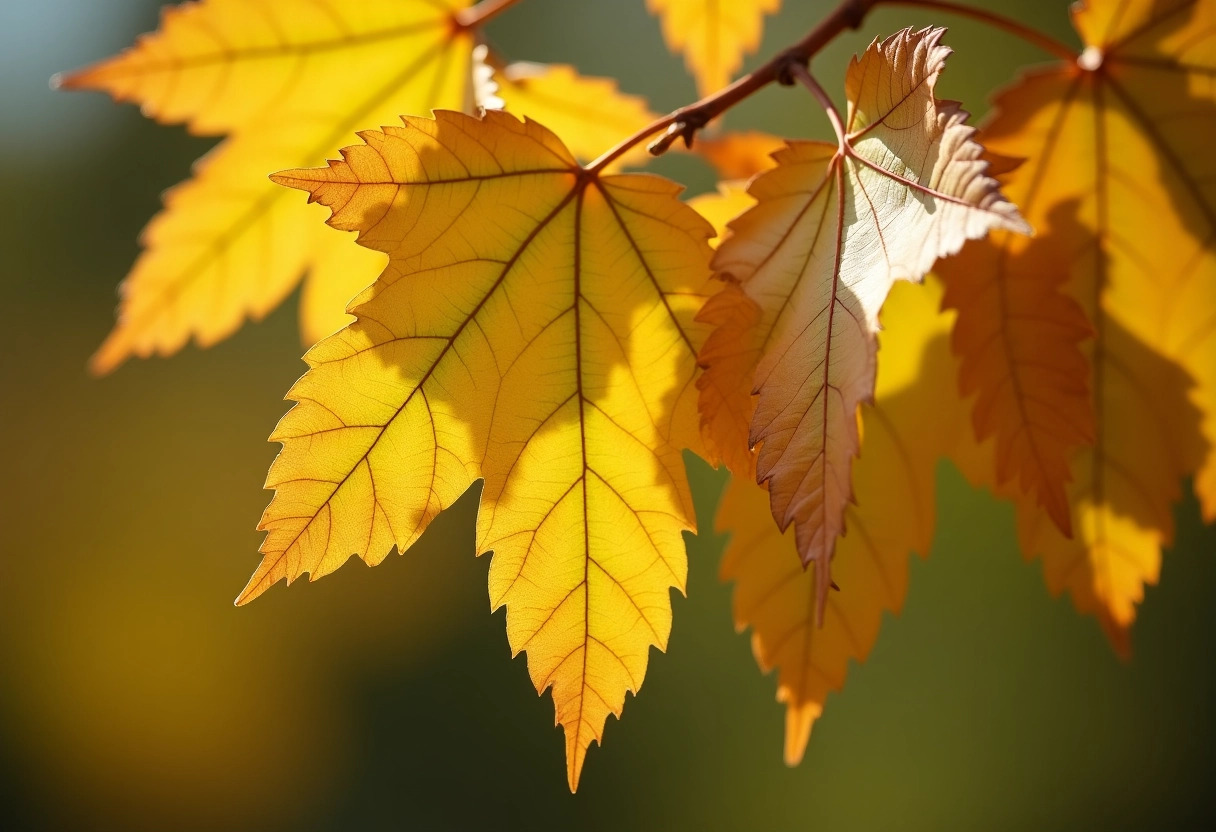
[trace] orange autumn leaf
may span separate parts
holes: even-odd
[[[1016,479],[1019,488],[1034,495],[1065,536],[1072,536],[1067,486],[1071,478],[1069,467],[1074,450],[1094,440],[1093,413],[1087,380],[1089,364],[1079,345],[1093,334],[1082,307],[1059,290],[1068,272],[1059,265],[1074,259],[1076,240],[1053,232],[1042,222],[1035,223],[1039,236],[1033,239],[1000,230],[941,263],[937,270],[946,287],[944,305],[962,311],[952,337],[955,353],[960,357],[959,382],[963,396],[978,395],[972,415],[973,430],[980,441],[994,435],[997,443],[996,474],[1002,483]]]
[[[364,249],[321,223],[318,214],[266,179],[273,171],[324,163],[357,130],[396,122],[400,114],[427,113],[433,108],[462,109],[473,97],[472,53],[478,32],[458,22],[471,0],[203,0],[166,9],[160,29],[117,57],[59,79],[64,88],[106,90],[118,100],[138,102],[146,114],[164,123],[185,122],[193,134],[228,136],[196,166],[194,178],[167,193],[164,210],[152,220],[141,238],[144,250],[124,282],[117,325],[91,361],[94,372],[107,374],[131,356],[170,355],[192,340],[205,348],[233,334],[247,318],[260,319],[278,306],[307,273],[301,312],[301,333],[309,344],[350,320],[343,312],[346,302],[383,270],[384,256]],[[607,148],[598,143],[614,124],[632,123],[644,108],[635,99],[618,96],[607,101],[626,105],[609,124],[590,122],[571,112],[559,125],[579,154],[593,155]],[[503,91],[510,109],[522,115],[546,102],[526,86]],[[584,83],[567,68],[553,69],[561,95]],[[601,95],[608,81],[587,81]]]
[[[432,519],[479,479],[484,481],[476,551],[493,553],[488,584],[492,608],[507,606],[507,636],[515,653],[527,651],[529,671],[539,693],[551,688],[558,722],[565,729],[569,785],[576,788],[587,748],[601,737],[608,713],[620,716],[626,692],[640,689],[651,645],[665,649],[671,626],[670,588],[683,590],[687,566],[682,536],[693,518],[680,449],[700,449],[694,382],[701,331],[692,320],[703,299],[712,229],[677,198],[679,187],[660,177],[636,174],[606,176],[580,166],[559,139],[538,124],[490,110],[483,120],[440,110],[433,119],[406,117],[405,126],[367,132],[327,168],[286,172],[274,178],[330,208],[333,227],[358,231],[360,244],[388,254],[388,269],[352,306],[357,322],[314,347],[306,356],[310,369],[289,392],[294,405],[271,437],[284,445],[267,478],[276,493],[263,518],[263,560],[237,601],[244,604],[280,580],[327,575],[356,553],[371,565],[412,544]]]
[[[785,147],[785,139],[758,131],[732,131],[709,137],[698,137],[692,149],[707,159],[723,180],[746,180],[762,170],[766,170],[774,166],[773,154]]]
[[[938,259],[993,228],[1024,229],[1016,209],[1001,196],[959,105],[934,99],[933,88],[950,50],[940,44],[942,29],[907,30],[870,46],[863,57],[851,62],[846,83],[849,107],[840,146],[814,142],[796,142],[776,155],[777,167],[757,177],[749,189],[759,204],[731,224],[731,232],[712,260],[715,273],[738,284],[760,309],[752,345],[760,357],[752,373],[741,360],[716,364],[710,359],[703,388],[734,397],[731,412],[752,412],[748,445],[759,447],[756,463],[758,482],[768,482],[773,516],[783,531],[792,521],[802,563],[817,563],[819,603],[825,601],[832,552],[844,526],[845,508],[852,497],[851,466],[859,445],[857,410],[873,396],[879,311],[894,280],[920,280]],[[713,356],[733,334],[722,324],[708,340],[703,356]],[[725,446],[731,438],[710,436],[714,445]]]
[[[714,373],[702,373],[697,380],[702,431],[709,460],[714,465],[723,463],[733,472],[754,476],[753,456],[747,439],[751,412],[749,400],[739,397],[731,381],[750,375],[760,355],[752,342],[752,331],[759,321],[760,307],[742,291],[737,282],[730,282],[708,299],[697,316],[698,321],[711,327],[714,332],[702,348],[699,361],[703,367],[712,365],[718,367]],[[729,234],[728,224],[753,206],[756,202],[747,191],[746,183],[738,180],[719,183],[717,191],[696,197],[688,203],[716,229],[718,246]]]
[[[778,701],[786,705],[785,762],[793,766],[801,760],[815,720],[821,715],[827,695],[843,686],[850,661],[864,661],[876,641],[884,610],[898,612],[906,595],[910,552],[926,555],[933,537],[936,466],[965,426],[965,409],[957,403],[953,389],[954,363],[945,340],[953,316],[936,312],[941,288],[932,280],[924,287],[896,286],[884,308],[875,405],[863,407],[864,451],[854,471],[857,504],[847,507],[849,534],[839,541],[833,575],[839,589],[828,594],[822,628],[817,625],[817,573],[799,566],[794,539],[778,530],[768,512],[766,491],[745,475],[734,477],[719,510],[716,527],[731,534],[721,569],[722,579],[734,581],[734,617],[737,629],[751,628],[753,651],[762,670],[778,669]]]
[[[1057,480],[1059,459],[1068,461],[1072,482],[1067,488],[1073,539],[1064,536],[1023,501],[1019,511],[1023,549],[1042,560],[1047,583],[1054,593],[1068,588],[1079,610],[1097,615],[1116,647],[1125,652],[1136,605],[1159,574],[1162,548],[1173,540],[1172,508],[1184,477],[1196,474],[1196,489],[1210,518],[1215,510],[1216,408],[1216,160],[1210,152],[1211,127],[1216,121],[1216,3],[1181,0],[1092,0],[1073,17],[1087,47],[1076,61],[1034,71],[997,99],[997,114],[984,131],[986,142],[996,152],[1029,159],[1009,180],[1008,191],[1045,239],[1031,244],[995,240],[983,257],[996,267],[985,276],[988,295],[958,296],[959,332],[999,332],[1014,348],[988,354],[996,369],[970,380],[984,398],[1006,400],[990,421],[997,424],[999,478],[1039,466],[1008,447],[1013,433],[1033,430],[1050,460],[1031,481]],[[1012,412],[1010,395],[996,390],[1008,377],[1029,381],[1022,398],[1046,396],[1050,411]],[[1024,317],[1029,302],[1052,319],[1050,341],[1031,344],[1047,333]],[[1079,345],[1085,361],[1076,360],[1079,321],[1066,307],[1083,309],[1094,334]],[[1093,428],[1077,395],[1086,389],[1092,402]],[[1054,516],[1058,496],[1046,500]]]
[[[744,55],[756,50],[760,43],[765,15],[774,14],[780,7],[780,0],[648,0],[647,6],[651,13],[659,16],[664,39],[673,52],[684,52],[686,65],[695,78],[699,94],[706,95],[727,85],[742,65]]]

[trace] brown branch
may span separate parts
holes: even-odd
[[[789,70],[792,65],[806,66],[814,55],[845,31],[859,28],[870,9],[878,4],[881,0],[842,0],[841,4],[799,42],[777,54],[762,66],[719,91],[695,103],[679,109],[657,120],[618,144],[587,166],[589,173],[598,171],[655,133],[667,131],[649,147],[652,154],[661,155],[681,137],[690,148],[695,134],[715,118],[761,89],[774,82],[786,85],[793,83]]]
[[[877,0],[873,5],[894,5],[923,8],[952,14],[978,21],[1011,34],[1067,62],[1075,62],[1079,56],[1077,50],[1038,30],[998,13],[947,0]]]
[[[715,93],[658,119],[616,145],[587,166],[586,170],[591,173],[597,172],[654,134],[664,131],[648,148],[653,155],[662,155],[680,138],[691,148],[696,133],[716,117],[773,82],[791,86],[803,73],[796,75],[790,71],[795,67],[807,68],[812,57],[843,32],[859,28],[870,11],[880,5],[901,5],[931,9],[973,19],[1000,29],[1068,62],[1075,62],[1079,56],[1076,50],[1046,34],[1005,16],[947,0],[841,0],[840,4],[803,39],[777,54],[756,70]],[[509,5],[515,0],[484,0],[477,8],[498,3]]]

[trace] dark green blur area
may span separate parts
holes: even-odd
[[[156,24],[156,3],[142,0],[5,2],[0,8],[0,304],[0,827],[7,829],[339,830],[372,829],[1116,829],[1205,828],[1216,818],[1214,692],[1216,538],[1189,497],[1177,506],[1178,537],[1141,609],[1128,664],[1116,659],[1095,623],[1044,591],[1039,569],[1018,554],[1011,511],[942,466],[937,539],[929,560],[914,562],[906,608],[886,621],[878,646],[829,703],[799,768],[782,764],[782,711],[730,619],[729,589],[715,577],[724,536],[691,538],[688,598],[676,597],[668,654],[653,653],[643,690],[589,756],[578,796],[566,790],[562,742],[548,697],[537,698],[522,659],[510,659],[502,613],[487,615],[486,560],[472,558],[473,494],[440,519],[414,550],[370,570],[354,562],[318,583],[278,587],[245,609],[230,603],[257,562],[254,526],[268,498],[260,486],[275,449],[263,440],[286,407],[280,397],[302,371],[295,300],[213,349],[128,364],[106,379],[89,379],[84,362],[111,326],[115,286],[136,255],[138,231],[208,143],[94,95],[51,92],[47,77],[111,54]],[[515,59],[573,62],[586,74],[612,75],[663,111],[693,100],[694,86],[638,0],[527,0],[491,28],[493,42]],[[885,9],[816,58],[815,69],[827,90],[841,91],[847,58],[874,37],[908,25],[949,24],[956,53],[939,90],[982,117],[990,92],[1040,53],[975,24],[917,10]],[[827,124],[805,91],[773,88],[732,111],[727,124],[802,136],[827,136]],[[799,37],[829,9],[829,0],[786,0],[786,11],[768,21],[763,56]],[[1062,2],[988,3],[1073,42]],[[690,465],[701,528],[708,530],[723,479],[695,459]],[[706,168],[690,157],[672,157],[654,166],[700,192],[713,186]]]

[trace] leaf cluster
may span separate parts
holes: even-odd
[[[490,554],[490,607],[507,607],[507,636],[540,693],[550,690],[565,737],[569,787],[576,789],[587,750],[644,679],[651,646],[665,650],[672,626],[670,588],[685,589],[684,533],[695,529],[681,454],[690,449],[735,475],[716,522],[732,535],[722,568],[762,669],[778,668],[778,698],[787,708],[786,762],[798,762],[827,696],[874,644],[883,613],[903,604],[910,551],[925,553],[934,534],[934,468],[943,457],[1016,506],[1022,551],[1127,653],[1135,610],[1173,537],[1172,506],[1190,477],[1208,521],[1216,519],[1216,107],[1216,0],[1092,0],[1072,14],[1083,48],[1076,52],[1012,20],[951,3],[909,2],[971,15],[1048,49],[1056,62],[1029,70],[997,97],[995,113],[977,134],[962,106],[934,94],[950,53],[940,27],[880,37],[849,64],[841,113],[807,67],[816,50],[864,17],[880,0],[846,0],[803,40],[729,85],[779,1],[646,0],[672,49],[683,53],[705,99],[662,118],[608,79],[582,77],[571,67],[507,62],[482,30],[514,0],[206,0],[167,10],[160,29],[117,57],[60,79],[64,87],[102,89],[157,118],[225,139],[153,219],[125,287],[117,325],[92,362],[104,374],[128,359],[213,343],[274,308],[303,278],[307,371],[287,395],[295,403],[270,437],[284,447],[269,472],[261,563],[237,600],[243,605],[279,581],[321,577],[356,555],[372,565],[411,546],[440,512],[481,481],[477,552]],[[833,142],[720,130],[714,118],[774,80],[804,86],[832,128]],[[644,172],[647,139],[661,153],[681,137],[720,171],[719,192],[682,202],[678,183]],[[328,228],[293,188],[329,210]]]

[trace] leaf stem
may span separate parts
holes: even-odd
[[[807,67],[799,63],[793,63],[787,68],[791,75],[808,89],[824,109],[838,139],[839,150],[842,155],[847,155],[849,151],[848,143],[840,114],[830,97],[810,72]]]
[[[1077,50],[1041,31],[1001,14],[972,6],[947,0],[878,0],[872,5],[893,5],[924,8],[949,13],[981,22],[1015,36],[1067,62],[1075,62],[1079,56]]]
[[[517,4],[521,0],[484,0],[473,6],[462,10],[454,15],[455,25],[462,30],[470,30],[481,26]]]
[[[658,119],[618,144],[587,166],[588,172],[597,172],[654,134],[665,130],[663,135],[649,147],[653,155],[661,155],[680,137],[690,147],[696,132],[727,110],[773,82],[789,85],[793,80],[789,69],[796,65],[805,67],[813,56],[844,31],[859,28],[869,10],[882,0],[844,0],[799,42],[780,52],[756,70],[715,93]]]

